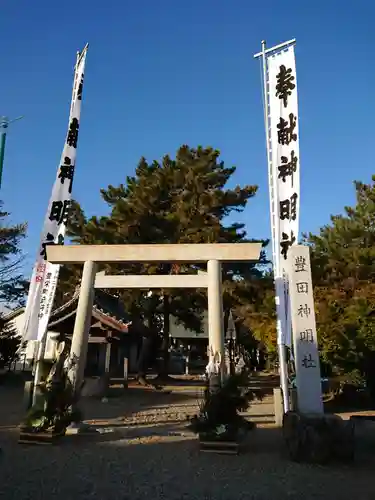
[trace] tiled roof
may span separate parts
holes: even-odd
[[[93,317],[105,325],[122,333],[129,331],[125,323],[129,320],[129,316],[126,312],[119,299],[101,290],[95,290],[94,303],[92,313]],[[66,318],[75,314],[77,308],[79,296],[79,288],[77,288],[72,298],[62,306],[52,311],[49,323],[49,329],[55,326]]]

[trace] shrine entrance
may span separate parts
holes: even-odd
[[[73,376],[75,387],[80,387],[83,380],[88,346],[91,312],[93,303],[95,288],[107,289],[134,288],[143,289],[206,288],[208,299],[208,332],[210,357],[219,360],[220,372],[223,373],[224,351],[224,335],[222,289],[222,262],[252,262],[260,260],[261,243],[224,244],[159,244],[137,245],[47,245],[46,250],[46,260],[54,264],[84,264],[70,354],[76,361],[73,368]],[[207,272],[195,274],[155,275],[108,275],[97,272],[97,263],[121,263],[119,262],[145,263],[160,262],[177,263],[207,263]]]

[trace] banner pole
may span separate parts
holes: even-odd
[[[35,364],[34,370],[34,374],[33,393],[32,404],[35,405],[37,401],[39,392],[38,389],[43,377],[43,365],[48,337],[48,323],[47,321],[46,329],[41,340],[37,344]],[[74,91],[76,87],[77,83],[76,79],[78,74],[76,73],[78,64],[82,55],[88,47],[87,43],[82,51],[77,51],[76,56],[76,62],[74,68],[75,75],[74,73],[72,95],[69,118],[69,123],[72,113],[75,99],[74,95]],[[39,308],[39,303],[34,306]]]
[[[276,266],[275,229],[276,231],[274,217],[275,213],[274,200],[274,184],[272,168],[272,163],[270,143],[269,116],[268,101],[267,72],[266,49],[266,41],[264,40],[261,42],[262,46],[262,57],[263,79],[263,88],[264,110],[264,118],[266,137],[266,148],[267,160],[269,183],[270,208],[271,220],[272,242],[272,247],[274,266]]]
[[[0,186],[1,188],[4,160],[5,150],[6,136],[7,128],[8,124],[5,121],[1,124],[2,126],[1,138],[0,143]]]
[[[4,162],[5,151],[6,139],[8,128],[10,124],[23,118],[23,116],[21,116],[12,120],[9,120],[8,117],[2,116],[0,118],[0,129],[1,133],[0,142],[0,189],[2,185],[2,182]]]
[[[279,50],[287,48],[287,47],[296,43],[296,39],[292,39],[288,41],[272,47],[268,49],[266,49],[263,53],[263,50],[252,57],[257,58],[259,57],[264,55],[262,54],[267,54],[271,52],[279,51]]]
[[[268,92],[267,81],[268,83],[267,70],[266,42],[264,39],[261,43],[262,47],[261,58],[262,56],[263,76],[264,110],[264,115],[266,135],[266,142],[267,160],[269,176],[269,181],[270,209],[272,237],[273,262],[275,289],[275,298],[277,314],[277,337],[278,345],[279,367],[280,384],[283,395],[283,399],[284,413],[288,412],[290,408],[289,399],[289,388],[287,364],[286,347],[281,341],[283,339],[282,324],[279,313],[279,290],[278,279],[279,269],[278,252],[275,243],[275,236],[279,233],[277,213],[275,205],[275,179],[273,178],[272,161],[270,142],[268,99]]]

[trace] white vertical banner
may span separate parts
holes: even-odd
[[[296,376],[298,411],[305,413],[323,413],[320,367],[316,326],[310,258],[310,250],[308,246],[300,245],[294,245],[290,250],[290,282],[290,295],[292,315],[293,339]]]
[[[54,244],[64,244],[64,240],[67,222],[71,205],[73,180],[76,163],[76,155],[80,122],[81,104],[87,48],[87,44],[82,52],[77,55],[68,130],[55,182],[53,187],[46,214],[39,248],[31,279],[25,315],[25,321],[23,335],[23,340],[42,340],[46,332],[56,290],[60,266],[46,262],[46,246]]]
[[[281,334],[278,339],[279,344],[291,345],[291,329],[290,306],[288,286],[288,279],[290,263],[289,252],[291,246],[298,243],[300,192],[299,137],[296,69],[294,47],[291,45],[267,56],[268,76],[268,92],[270,143],[270,181],[273,192],[273,211],[271,215],[273,222],[273,233],[274,267],[276,291],[276,299],[278,319],[281,325]]]

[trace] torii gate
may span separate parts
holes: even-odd
[[[78,361],[72,368],[72,376],[76,388],[80,387],[84,376],[90,326],[90,320],[95,288],[140,288],[144,289],[157,288],[206,288],[208,296],[208,328],[210,353],[221,360],[221,373],[223,373],[224,347],[224,336],[222,290],[222,276],[221,263],[231,261],[235,262],[246,261],[252,262],[260,260],[261,243],[244,243],[228,244],[220,243],[216,244],[156,244],[134,245],[46,245],[47,261],[56,264],[83,264],[83,272],[71,347],[71,357]],[[143,262],[196,263],[207,263],[207,273],[194,275],[107,275],[97,272],[97,263],[113,263],[128,262],[139,263]]]

